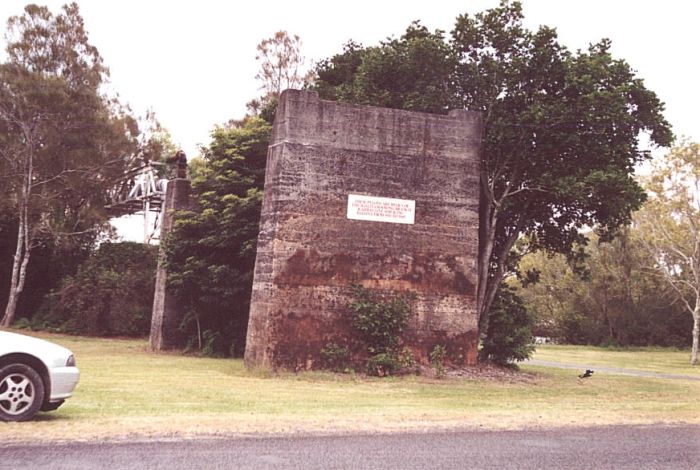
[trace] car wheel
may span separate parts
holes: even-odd
[[[0,421],[24,421],[32,419],[40,409],[43,402],[45,391],[43,382],[39,374],[28,365],[17,363],[8,365],[0,370]]]

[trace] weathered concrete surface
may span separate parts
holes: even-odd
[[[167,286],[167,272],[164,265],[164,254],[161,246],[159,253],[150,334],[150,347],[154,350],[165,350],[178,348],[183,346],[183,338],[179,329],[184,313]],[[168,181],[165,198],[163,205],[160,237],[163,241],[172,227],[173,222],[172,213],[179,210],[184,210],[190,207],[191,181],[185,178],[179,178]]]
[[[411,324],[403,339],[420,361],[427,362],[429,353],[436,344],[446,345],[450,362],[472,363],[476,362],[477,334],[476,293],[477,274],[480,114],[460,110],[446,116],[343,104],[318,99],[317,93],[287,90],[280,99],[268,154],[265,187],[245,357],[247,365],[268,368],[312,368],[318,365],[319,351],[330,342],[347,343],[356,354],[363,354],[353,338],[346,307],[351,282],[388,293],[413,293]],[[415,200],[415,221],[413,225],[347,219],[348,194]]]

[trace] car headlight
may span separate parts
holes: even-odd
[[[76,365],[76,363],[74,355],[70,355],[67,360],[66,365],[68,367],[75,367]]]

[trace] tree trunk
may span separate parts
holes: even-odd
[[[19,200],[19,214],[17,244],[13,262],[11,282],[6,308],[0,326],[5,327],[9,327],[13,321],[15,316],[19,296],[23,290],[25,284],[27,267],[29,262],[31,245],[30,240],[29,213],[29,203],[31,194],[34,171],[33,165],[34,149],[29,132],[25,132],[30,147],[25,164],[25,172],[22,189]]]
[[[10,326],[14,318],[15,313],[19,294],[15,288],[11,286],[7,303],[4,315],[0,326],[6,328]]]
[[[5,327],[9,327],[13,321],[16,313],[17,304],[21,293],[24,287],[26,278],[26,272],[30,254],[29,249],[27,228],[26,210],[23,210],[20,217],[18,230],[17,245],[13,261],[11,281],[6,308],[0,326]]]
[[[478,274],[477,297],[478,329],[480,337],[485,334],[488,321],[487,314],[491,304],[488,300],[489,284],[489,275],[490,261],[494,246],[495,240],[496,225],[495,214],[496,208],[493,203],[493,195],[489,193],[488,182],[488,176],[482,171],[480,178],[479,224],[478,245]]]
[[[491,227],[491,221],[489,216],[483,216],[480,224],[484,227],[480,229],[478,263],[478,276],[477,305],[479,330],[482,331],[482,324],[485,320],[490,304],[487,300],[489,288],[489,274],[490,260],[493,249],[495,234],[495,227]]]
[[[692,342],[691,356],[690,365],[697,365],[698,361],[698,351],[700,331],[700,295],[696,299],[695,307],[693,313],[693,319]]]
[[[496,263],[496,270],[491,277],[486,272],[487,280],[487,284],[482,302],[482,309],[479,324],[479,331],[481,336],[485,336],[488,329],[489,321],[489,314],[490,308],[495,300],[501,284],[507,273],[506,267],[508,255],[518,238],[519,231],[515,230],[504,243],[504,246],[499,247],[501,251],[498,255],[498,259]],[[490,252],[493,255],[493,239],[495,239],[495,220],[494,225],[491,243],[492,244]]]

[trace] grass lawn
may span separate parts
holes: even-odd
[[[201,358],[148,352],[146,341],[97,339],[30,333],[69,347],[75,353],[82,376],[74,397],[56,412],[40,414],[36,421],[27,423],[0,423],[0,443],[12,441],[94,439],[130,436],[157,436],[263,432],[268,433],[288,432],[385,431],[465,427],[475,428],[510,429],[540,426],[574,426],[604,424],[700,423],[700,382],[631,377],[603,374],[584,380],[577,379],[575,371],[523,365],[523,379],[509,381],[456,379],[436,380],[416,376],[382,379],[328,373],[274,374],[247,371],[241,360]],[[603,364],[621,367],[643,368],[639,364],[653,364],[655,371],[694,374],[698,371],[681,365],[676,359],[687,353],[655,349],[635,351],[628,362],[617,362],[623,352],[547,345],[536,356],[541,359],[569,362],[591,362],[585,356],[591,354]]]
[[[690,350],[678,350],[667,348],[648,347],[640,348],[625,348],[621,349],[564,345],[538,345],[534,358],[540,360],[565,363],[573,363],[594,366],[604,366],[683,375],[700,377],[700,366],[690,366]]]

